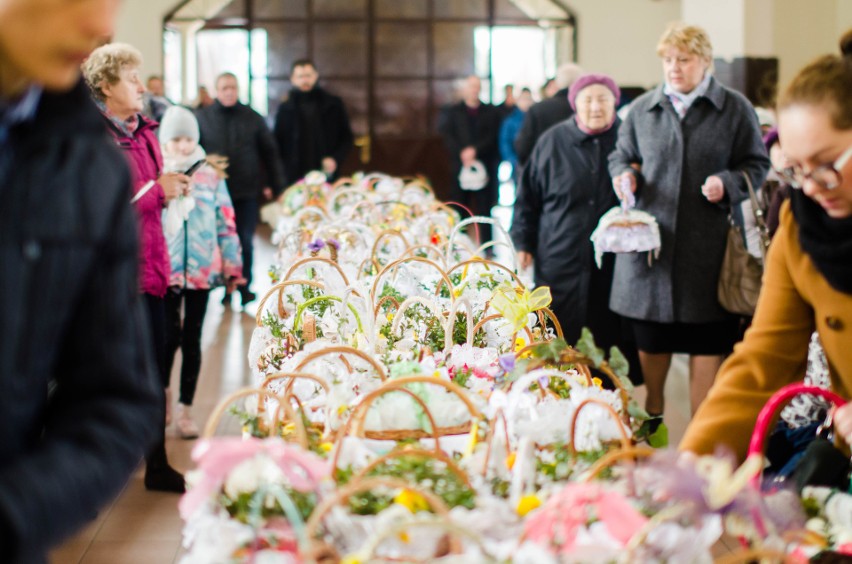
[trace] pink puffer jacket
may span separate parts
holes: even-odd
[[[162,214],[165,201],[164,189],[156,182],[148,191],[133,204],[139,221],[140,259],[140,292],[163,298],[166,294],[170,269],[169,257],[162,225]],[[162,172],[163,162],[158,140],[155,131],[157,123],[140,116],[139,125],[132,137],[128,137],[111,123],[109,129],[118,145],[126,155],[133,175],[133,191],[134,197],[149,181],[158,179]]]

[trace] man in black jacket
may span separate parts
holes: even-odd
[[[441,114],[438,127],[449,155],[452,175],[451,200],[467,207],[473,215],[489,217],[493,206],[497,203],[498,185],[497,170],[500,162],[498,140],[501,117],[499,112],[494,106],[480,102],[481,80],[476,76],[470,76],[465,79],[461,89],[462,101],[444,108]],[[483,224],[480,228],[480,240],[476,243],[480,245],[491,240],[491,226]],[[484,182],[475,182],[476,176],[467,172],[475,171],[480,165],[484,166],[485,176],[481,177]],[[475,179],[469,184],[459,179],[463,169],[468,178]],[[490,248],[485,252],[489,256],[493,255]]]
[[[295,183],[312,170],[322,170],[331,181],[335,178],[342,163],[353,146],[353,135],[346,109],[341,98],[329,93],[317,85],[319,75],[313,62],[306,58],[294,62],[291,68],[291,82],[293,86],[287,98],[278,108],[274,129],[276,139],[285,168],[287,185]]]
[[[137,286],[137,224],[130,203],[131,178],[123,157],[108,139],[102,119],[79,77],[79,63],[112,32],[117,0],[0,0],[0,173],[0,390],[0,554],[3,562],[44,563],[48,549],[81,526],[119,492],[151,444],[164,413],[157,390],[146,320]]]
[[[514,144],[518,159],[519,166],[524,166],[528,160],[538,139],[548,129],[570,117],[573,113],[568,100],[568,92],[571,85],[583,72],[579,66],[572,63],[567,63],[560,66],[557,70],[557,74],[554,80],[558,90],[553,96],[532,106],[525,116],[522,126],[515,139]]]
[[[208,153],[226,156],[229,162],[227,186],[234,206],[237,231],[242,249],[244,286],[239,288],[243,306],[257,297],[250,289],[252,280],[253,256],[253,238],[257,225],[259,213],[259,198],[270,200],[285,188],[284,177],[274,140],[263,117],[250,107],[239,102],[238,80],[233,73],[223,73],[216,80],[217,98],[213,105],[198,110],[197,115],[200,131],[200,144]],[[226,306],[231,304],[231,295],[226,293],[223,302]]]

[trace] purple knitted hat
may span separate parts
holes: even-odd
[[[763,142],[766,148],[767,152],[771,150],[771,148],[775,143],[779,142],[779,138],[778,131],[777,127],[772,127],[763,137]]]
[[[618,105],[620,98],[620,90],[612,78],[603,74],[592,74],[584,74],[572,84],[569,90],[568,99],[572,109],[576,111],[575,99],[581,90],[591,85],[600,84],[609,89],[613,94],[615,98],[615,105]]]

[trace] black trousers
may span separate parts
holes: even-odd
[[[163,298],[143,293],[143,298],[148,316],[153,351],[155,356],[154,361],[162,383],[160,388],[163,410],[158,413],[156,424],[158,428],[154,445],[146,458],[146,471],[159,471],[169,467],[165,447],[165,389],[168,385],[168,372],[165,367],[165,311]]]
[[[187,406],[192,405],[200,373],[201,359],[201,334],[208,303],[209,289],[198,290],[170,288],[165,298],[166,340],[165,345],[166,349],[167,371],[170,375],[178,347],[182,353],[182,361],[180,377],[180,403]],[[181,304],[184,304],[184,316],[181,320]]]
[[[249,290],[252,280],[253,256],[253,237],[255,233],[259,217],[259,205],[257,199],[253,198],[246,199],[237,199],[233,200],[233,204],[235,212],[235,220],[238,237],[242,248],[243,272],[243,276],[247,281],[245,285],[238,289],[244,297]]]

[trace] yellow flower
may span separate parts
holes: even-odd
[[[386,318],[388,322],[392,322],[394,317],[392,313],[388,313],[386,316]]]
[[[409,509],[410,512],[415,513],[428,510],[429,506],[427,502],[423,496],[416,492],[404,488],[394,499],[394,502],[399,504]]]
[[[600,389],[602,389],[602,381],[600,378],[594,377],[593,376],[592,381],[593,385]]]
[[[320,450],[324,452],[330,452],[333,448],[333,443],[329,442],[321,442],[319,446]]]
[[[435,378],[440,378],[441,375],[440,372],[441,371],[435,370],[432,376]]]
[[[400,541],[406,544],[410,543],[410,538],[407,532],[403,531],[397,534]]]
[[[526,516],[527,514],[541,505],[541,501],[535,494],[530,494],[522,497],[519,501],[516,510],[519,516]]]
[[[522,337],[518,337],[515,341],[514,346],[514,350],[516,353],[523,349],[527,344],[525,339]]]
[[[343,416],[346,412],[348,408],[349,407],[345,405],[341,405],[340,407],[339,405],[337,412],[338,416]]]
[[[510,453],[509,453],[505,460],[505,464],[507,468],[507,469],[512,470],[516,460],[516,452],[512,452]]]
[[[465,457],[471,456],[478,443],[478,421],[474,421],[471,427],[470,434],[470,439],[465,453]]]
[[[361,564],[361,561],[358,555],[350,555],[345,557],[341,560],[341,564]]]

